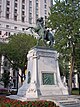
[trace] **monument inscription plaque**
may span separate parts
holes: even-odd
[[[43,85],[54,85],[54,73],[42,73],[42,79]]]

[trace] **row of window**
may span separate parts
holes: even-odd
[[[14,14],[14,19],[16,22],[18,17],[17,14]],[[23,22],[25,22],[25,17],[23,15],[21,18],[22,23]],[[6,13],[6,19],[9,19],[9,13]],[[23,13],[22,12],[22,14],[23,14]]]
[[[25,3],[25,0],[22,0],[22,3]],[[2,0],[0,0],[0,3],[2,3]],[[18,0],[15,0],[15,2],[18,2]],[[6,1],[9,3],[9,0]]]
[[[10,36],[10,32],[6,32],[2,37],[6,36]],[[22,31],[25,31],[26,29],[27,28],[22,28]],[[14,29],[17,30],[17,27],[15,25]],[[6,25],[6,28],[9,28],[9,25]],[[0,35],[2,35],[2,31],[0,31]]]
[[[32,1],[29,1],[29,23],[32,24]]]
[[[15,3],[14,8],[14,20],[17,21],[18,19],[18,12],[17,8],[18,4],[18,0],[14,0],[16,1],[13,3]],[[6,19],[9,19],[10,17],[10,2],[11,1],[7,0],[7,1],[6,5],[7,3],[6,8]],[[24,22],[25,22],[25,3],[24,5],[25,1],[26,0],[22,0],[22,12],[21,21]],[[32,21],[32,1],[30,0],[29,3],[29,22],[31,25]],[[38,0],[36,0],[36,20],[38,17]],[[45,10],[45,15],[47,15],[47,9],[46,11],[47,5],[45,3],[44,8],[45,8],[44,12]],[[46,0],[43,1],[46,3]],[[1,11],[1,7],[0,5],[0,9]],[[0,15],[1,17],[1,13],[0,11]]]
[[[25,5],[23,4],[25,1],[26,0],[22,0],[22,14],[21,21],[24,22],[25,20],[25,16],[24,18],[25,13],[24,8],[25,10]],[[17,21],[17,17],[18,16],[17,12],[18,14],[17,9],[18,4],[19,3],[15,2],[15,3],[14,7],[15,5],[14,10],[14,20]],[[9,19],[9,16],[10,12],[9,14],[10,9],[9,4],[10,6],[10,1],[7,1],[6,12],[6,19]],[[16,2],[18,0],[15,0]]]
[[[2,35],[2,37],[9,36],[10,36],[10,32],[6,32],[3,36],[2,33],[2,31],[0,31],[0,35]]]

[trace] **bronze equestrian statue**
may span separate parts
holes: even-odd
[[[32,34],[34,30],[35,34],[36,32],[39,36],[39,40],[38,38],[37,45],[38,45],[40,40],[42,39],[45,45],[47,46],[47,42],[49,41],[49,47],[52,47],[54,42],[54,38],[52,32],[51,31],[46,29],[44,25],[44,21],[42,17],[40,18],[38,18],[36,22],[36,27],[29,27],[25,30],[31,29]],[[33,30],[33,31],[32,31],[32,30]]]

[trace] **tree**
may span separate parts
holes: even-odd
[[[10,36],[9,41],[7,44],[3,43],[0,45],[0,53],[2,54],[10,61],[12,68],[18,70],[19,67],[22,71],[22,75],[23,75],[25,70],[27,66],[27,54],[30,49],[31,48],[36,45],[37,41],[35,38],[30,35],[22,34],[16,34],[18,35],[14,35]],[[23,78],[20,79],[23,80]]]
[[[70,64],[69,67],[70,65],[70,71],[69,86],[69,91],[71,95],[72,85],[72,77],[74,69],[75,61],[75,51],[77,46],[77,42],[80,37],[79,38],[80,34],[80,1],[78,0],[74,1],[76,0],[55,0],[56,4],[51,8],[48,20],[48,27],[50,27],[55,30],[55,47],[59,53],[63,58],[64,59],[64,63],[66,63],[66,62]],[[80,42],[79,45],[80,47]]]

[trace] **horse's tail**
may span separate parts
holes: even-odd
[[[54,37],[52,32],[48,32],[48,36],[50,40],[54,42]]]
[[[54,43],[54,37],[52,33],[52,40]]]

